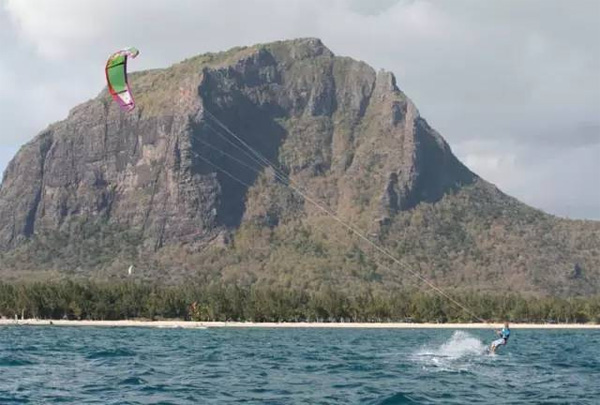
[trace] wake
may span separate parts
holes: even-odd
[[[484,354],[488,348],[479,338],[475,337],[468,333],[463,331],[456,331],[448,341],[444,343],[437,349],[433,351],[433,354],[443,357],[456,359],[468,356]]]
[[[487,346],[478,338],[464,331],[456,331],[447,341],[436,347],[426,347],[415,353],[417,361],[426,363],[433,366],[453,369],[457,366],[461,369],[473,360],[481,359],[481,356],[487,353]]]

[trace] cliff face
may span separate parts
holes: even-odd
[[[192,60],[170,69],[133,76],[132,84],[138,95],[139,108],[133,114],[124,114],[104,95],[73,110],[65,121],[53,125],[24,147],[7,168],[0,196],[0,246],[6,250],[35,234],[71,227],[72,222],[102,218],[108,222],[139,230],[144,241],[159,247],[164,243],[208,240],[224,229],[238,226],[245,211],[245,189],[192,154],[190,150],[213,160],[247,183],[254,183],[256,174],[220,154],[225,151],[241,160],[249,159],[206,126],[205,109],[272,161],[280,161],[290,174],[306,180],[316,177],[338,183],[365,183],[385,217],[424,201],[435,201],[451,188],[473,180],[474,176],[454,158],[445,142],[420,118],[414,106],[398,89],[391,73],[376,73],[365,64],[344,58],[337,58],[317,40],[302,40],[241,50],[228,61],[200,64]],[[351,209],[357,189],[332,184],[334,195]]]
[[[413,266],[426,262],[437,263],[435,248],[450,249],[448,240],[434,247],[409,247],[419,235],[408,235],[410,224],[422,211],[452,205],[451,224],[464,230],[466,216],[481,227],[455,253],[477,248],[487,257],[476,237],[490,231],[495,222],[487,222],[485,212],[493,210],[496,222],[526,219],[533,230],[542,222],[560,223],[505,196],[473,174],[454,157],[445,141],[422,119],[413,103],[399,89],[391,72],[376,72],[364,63],[333,55],[318,39],[300,39],[199,56],[165,69],[130,75],[138,106],[132,113],[122,113],[105,92],[72,110],[67,119],[51,126],[22,148],[6,169],[0,192],[0,249],[3,269],[56,269],[91,274],[98,270],[116,269],[127,261],[143,262],[148,274],[180,272],[189,273],[207,267],[215,278],[281,281],[281,268],[291,268],[287,283],[297,284],[304,270],[321,266],[302,263],[309,258],[300,252],[323,235],[320,230],[333,226],[321,213],[275,178],[274,173],[243,152],[229,130],[280,167],[294,183],[391,248],[422,252],[426,258],[406,257]],[[352,258],[351,263],[335,262],[348,253],[344,246],[354,243],[347,235],[331,229],[339,242],[323,242],[330,274],[314,275],[313,286],[331,277],[359,283],[401,283],[405,275],[399,269],[395,275],[350,276],[344,267],[363,271],[366,265]],[[597,271],[598,260],[581,259],[576,247],[564,245],[563,265],[569,268],[582,261],[588,275]],[[467,255],[462,264],[450,259],[443,281],[456,284],[458,275],[476,277],[464,272],[465,264],[473,264]],[[288,252],[296,266],[278,262],[278,258],[303,229],[313,236]],[[489,285],[501,279],[484,270],[477,270],[477,284]],[[214,252],[239,255],[238,263],[216,261]],[[580,225],[598,241],[597,223]],[[462,196],[475,205],[465,211],[465,205],[452,203]],[[526,269],[522,279],[537,284]],[[427,222],[420,228],[425,236],[432,228]],[[542,251],[531,255],[542,261]]]

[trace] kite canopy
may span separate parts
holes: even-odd
[[[108,87],[108,89],[114,100],[118,102],[121,107],[124,111],[130,111],[134,109],[135,103],[127,79],[127,60],[129,57],[134,58],[140,53],[136,48],[126,48],[112,54],[107,61],[105,70]]]

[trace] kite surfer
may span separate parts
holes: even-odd
[[[506,345],[510,335],[509,323],[505,321],[503,329],[497,330],[496,333],[499,337],[498,339],[494,340],[491,344],[490,349],[490,353],[494,354],[498,347],[502,345]]]

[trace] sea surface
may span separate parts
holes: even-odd
[[[492,330],[389,329],[385,330],[353,329],[178,329],[30,326],[0,326],[0,404],[30,403],[35,404],[226,404],[233,403],[256,404],[495,404],[539,403],[556,404],[600,404],[600,330],[513,330],[510,342],[495,355],[485,354],[485,345],[494,338]]]

